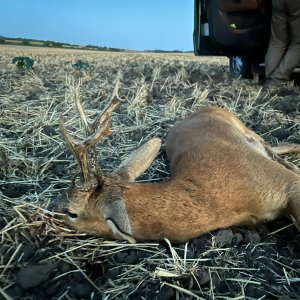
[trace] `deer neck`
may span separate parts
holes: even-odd
[[[142,183],[144,184],[135,183],[127,184],[124,191],[123,196],[126,206],[134,237],[140,240],[162,240],[166,237],[173,241],[180,242],[184,241],[203,232],[207,231],[207,227],[190,228],[194,222],[199,222],[199,218],[203,217],[205,222],[206,217],[202,215],[205,210],[199,209],[198,194],[196,187],[191,182],[190,186],[182,180],[173,179],[157,183]],[[190,232],[191,236],[187,236],[187,232]]]

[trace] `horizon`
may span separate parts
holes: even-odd
[[[36,39],[20,37],[12,37],[4,36],[0,35],[0,39],[8,40],[2,44],[0,40],[0,46],[2,45],[13,46],[11,45],[19,46],[22,44],[15,44],[12,42],[8,42],[14,40],[18,42],[27,41],[30,43],[33,42],[39,42],[43,43],[45,42],[56,43],[60,45],[56,45],[46,46],[42,44],[41,45],[31,44],[26,44],[21,46],[37,47],[41,47],[60,48],[63,46],[65,48],[69,48],[66,46],[68,46],[72,49],[77,49],[76,47],[78,47],[78,49],[84,49],[86,47],[90,50],[92,50],[94,46],[95,48],[99,48],[99,50],[102,50],[102,48],[106,48],[105,50],[109,51],[110,49],[124,51],[133,52],[137,51],[138,52],[148,52],[146,51],[153,52],[179,52],[184,53],[195,52],[192,50],[186,50],[188,51],[174,49],[174,50],[153,49],[137,50],[130,50],[122,48],[115,48],[111,47],[94,45],[90,44],[86,45],[82,45],[74,44],[66,42],[58,42],[54,40],[50,40]]]
[[[31,0],[25,1],[17,0],[2,4],[2,16],[0,20],[0,35],[9,38],[15,38],[51,41],[62,43],[66,43],[83,46],[90,45],[101,47],[116,48],[135,51],[148,51],[152,50],[173,51],[177,50],[186,52],[193,50],[192,36],[193,32],[193,0],[168,0],[160,1],[132,0],[128,1],[116,0],[112,2],[101,0],[92,0],[85,2],[78,0],[45,1]]]

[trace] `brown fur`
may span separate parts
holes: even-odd
[[[231,113],[221,108],[208,107],[201,110],[175,125],[171,130],[167,138],[165,148],[170,161],[171,179],[160,183],[150,183],[142,184],[125,181],[126,175],[108,174],[101,178],[102,183],[91,192],[79,192],[72,184],[67,195],[62,199],[57,208],[61,212],[67,210],[77,214],[79,219],[73,222],[67,221],[72,227],[84,232],[109,238],[126,238],[126,234],[140,240],[161,240],[165,238],[177,242],[184,242],[203,233],[219,228],[245,223],[254,223],[266,220],[270,220],[285,212],[291,213],[299,226],[300,222],[300,182],[299,171],[296,166],[286,162],[277,156],[276,152],[270,147],[256,134],[245,127],[242,122]],[[112,213],[119,235],[113,234],[102,212],[103,207],[113,199],[125,203],[126,209]],[[129,219],[129,224],[122,220],[123,216]],[[135,164],[131,160],[131,168]]]

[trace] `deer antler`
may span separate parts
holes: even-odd
[[[90,191],[97,183],[94,174],[96,172],[100,174],[100,169],[98,168],[95,147],[96,143],[110,134],[110,119],[109,114],[123,101],[119,98],[118,93],[119,80],[117,80],[111,100],[104,109],[96,118],[95,122],[91,123],[88,120],[80,102],[78,91],[77,90],[75,100],[77,109],[84,127],[86,136],[84,140],[80,142],[75,140],[67,131],[64,123],[63,116],[60,117],[60,129],[63,137],[75,156],[80,166],[82,175],[80,179],[80,182],[76,181],[77,187],[84,191]],[[92,147],[93,153],[93,159],[92,164],[89,164],[89,149]],[[90,166],[90,165],[92,165],[92,170]]]

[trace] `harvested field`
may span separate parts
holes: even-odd
[[[125,242],[104,240],[72,231],[44,214],[42,209],[68,186],[71,175],[78,169],[75,160],[67,149],[60,135],[58,124],[60,114],[65,112],[68,128],[74,136],[81,138],[82,131],[74,105],[74,94],[78,92],[86,110],[91,117],[104,107],[112,92],[118,73],[122,79],[119,91],[120,97],[126,100],[112,114],[112,135],[97,146],[101,165],[104,170],[110,171],[122,161],[128,153],[150,138],[157,136],[164,140],[169,128],[176,122],[204,105],[213,105],[227,108],[238,116],[252,129],[272,145],[300,142],[300,96],[299,89],[292,86],[264,89],[257,84],[257,80],[233,80],[228,76],[227,58],[196,58],[192,55],[91,52],[10,47],[0,47],[0,222],[1,245],[0,250],[0,298],[7,299],[246,299],[300,299],[300,235],[291,221],[282,217],[275,221],[254,228],[238,227],[223,229],[208,233],[185,244],[176,245],[168,242],[129,244]],[[169,177],[168,163],[162,146],[161,152],[148,171],[140,177],[139,181],[159,181]],[[36,61],[33,70],[19,69],[10,62],[14,56],[30,56]],[[284,157],[299,166],[300,162],[299,156]],[[86,64],[74,66],[79,59]]]

